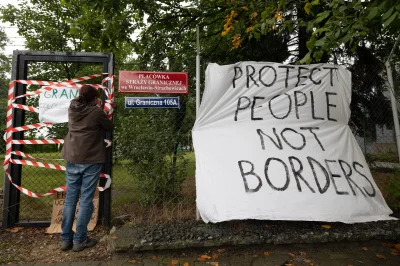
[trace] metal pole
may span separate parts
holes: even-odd
[[[196,29],[196,44],[197,48],[196,63],[196,119],[197,117],[199,112],[200,102],[200,55],[199,36],[199,27],[197,24]]]
[[[398,114],[397,107],[397,101],[395,97],[394,83],[393,81],[392,72],[389,60],[385,63],[387,72],[390,89],[389,88],[393,116],[394,124],[396,139],[397,148],[399,159],[399,163],[400,161],[400,130]]]
[[[196,28],[196,45],[197,49],[196,62],[196,119],[197,119],[199,114],[200,100],[200,53],[199,34],[199,26],[197,23]],[[198,220],[200,219],[200,215],[196,204],[196,220]],[[198,5],[198,0],[197,3]]]

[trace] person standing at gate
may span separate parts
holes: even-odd
[[[85,85],[79,89],[79,97],[72,100],[68,110],[68,133],[64,140],[64,145],[62,151],[62,158],[67,161],[66,172],[66,178],[67,192],[63,211],[62,230],[62,238],[61,249],[65,251],[71,249],[74,251],[80,251],[95,246],[97,241],[87,236],[87,227],[93,212],[94,207],[92,202],[103,165],[106,161],[106,145],[104,141],[104,131],[111,131],[114,126],[112,122],[101,108],[101,101],[99,98],[99,91],[91,85]],[[79,194],[80,196],[80,203],[76,226],[76,233],[72,230]]]

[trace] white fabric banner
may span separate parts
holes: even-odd
[[[74,88],[55,87],[50,91],[46,91],[40,94],[39,103],[39,122],[48,122],[56,124],[68,122],[68,110],[71,100],[79,96],[79,90]]]
[[[193,129],[193,136],[196,158],[196,173],[197,207],[204,222],[218,222],[237,219],[295,220],[342,222],[349,223],[394,219],[389,216],[391,212],[374,181],[364,157],[348,125],[350,115],[351,87],[351,73],[340,66],[323,64],[313,65],[286,65],[264,62],[241,62],[233,65],[225,65],[209,64],[206,71],[205,90],[197,119]]]

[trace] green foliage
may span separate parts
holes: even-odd
[[[389,179],[384,189],[388,194],[386,198],[387,203],[392,209],[396,211],[400,209],[400,170],[398,167],[394,172],[393,176]]]
[[[224,30],[222,34],[231,39],[240,34],[241,40],[254,38],[258,39],[262,36],[273,32],[280,35],[291,34],[299,35],[300,45],[304,37],[307,44],[308,52],[303,54],[299,51],[299,62],[308,64],[312,62],[321,62],[334,51],[344,45],[349,48],[349,52],[355,52],[360,42],[375,38],[381,34],[397,34],[400,27],[400,1],[396,0],[348,1],[342,0],[322,1],[318,0],[296,1],[258,1],[220,1],[224,6],[226,16]],[[235,15],[231,21],[232,11]]]
[[[179,144],[182,139],[182,125],[176,124],[184,122],[178,118],[180,110],[174,110],[166,109],[162,110],[154,109],[135,109],[133,110],[120,110],[121,113],[116,118],[117,127],[115,131],[115,145],[116,159],[127,161],[129,162],[129,170],[135,178],[137,187],[140,192],[139,199],[142,204],[161,203],[165,201],[176,200],[181,199],[181,186],[183,181],[186,176],[186,166],[187,160],[183,157],[183,153],[177,150]],[[118,106],[122,106],[122,103],[117,103]]]
[[[5,144],[3,137],[5,131],[6,125],[5,121],[6,121],[7,104],[8,86],[10,82],[6,75],[9,74],[11,68],[10,65],[10,60],[3,52],[8,40],[4,29],[0,28],[0,122],[1,120],[0,127],[0,144],[3,148]]]
[[[368,154],[367,153],[366,158],[369,164],[373,163],[374,162],[386,162],[397,163],[399,162],[399,158],[397,154],[397,153],[392,152],[394,153],[382,153]]]
[[[132,21],[138,21],[138,15],[133,9],[129,8],[128,1],[118,0],[99,1],[81,0],[65,0],[61,1],[39,0],[23,0],[17,6],[9,5],[0,7],[1,19],[18,27],[18,33],[25,38],[25,45],[28,49],[35,50],[62,51],[114,52],[116,62],[120,62],[131,53],[130,35],[135,29],[134,25]],[[69,68],[68,64],[60,64],[61,66],[50,70],[56,73],[59,71],[65,72],[67,78],[71,78],[74,73]],[[44,63],[44,70],[49,69]]]

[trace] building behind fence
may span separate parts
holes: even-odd
[[[195,119],[195,100],[189,96],[183,96],[183,110],[142,110],[138,109],[126,110],[123,104],[123,95],[117,95],[114,116],[117,126],[115,130],[113,147],[112,198],[111,213],[114,220],[123,219],[139,223],[141,222],[156,223],[162,221],[196,219],[195,197],[195,160],[190,131]],[[392,170],[400,167],[389,94],[395,91],[388,85],[386,71],[382,65],[365,65],[352,70],[353,99],[351,107],[352,115],[349,124],[360,147],[372,169],[381,169]],[[55,187],[65,184],[64,172],[22,165],[22,185],[36,192],[43,193]],[[37,199],[21,194],[19,219],[29,221],[50,221],[52,205],[52,197]],[[60,158],[60,147],[56,145],[36,145],[37,147],[24,147],[39,157],[48,158],[52,160]],[[34,131],[31,137],[46,136],[47,131]],[[1,118],[5,121],[6,106],[0,106]],[[0,148],[1,157],[4,161],[5,147],[3,139]],[[0,97],[3,99],[7,97],[7,90],[1,90]],[[3,182],[0,182],[0,200],[2,205],[2,194]],[[115,68],[129,70],[129,66],[120,65]]]

